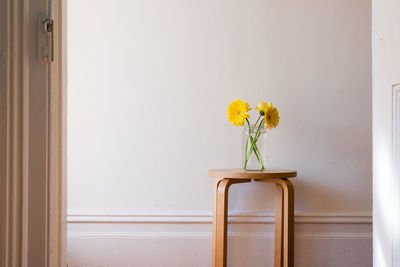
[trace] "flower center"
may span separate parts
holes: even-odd
[[[241,115],[243,113],[240,111],[238,111],[237,115]]]

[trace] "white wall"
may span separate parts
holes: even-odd
[[[371,208],[371,56],[370,2],[365,0],[239,1],[158,1],[79,1],[69,0],[69,92],[68,135],[69,212],[71,220],[93,223],[93,227],[82,228],[78,222],[70,223],[71,236],[83,236],[97,227],[96,219],[110,223],[130,217],[129,225],[136,227],[145,215],[146,222],[165,221],[178,217],[186,218],[174,223],[174,234],[194,218],[206,218],[208,232],[213,198],[213,179],[207,177],[207,168],[239,167],[241,156],[241,128],[231,127],[226,118],[226,109],[231,100],[241,97],[254,106],[259,101],[271,100],[280,110],[281,122],[278,128],[270,132],[268,167],[296,169],[300,176],[294,181],[296,215],[312,218],[317,214],[333,225],[328,232],[356,235],[353,223],[344,230],[335,230],[335,216],[345,218],[340,225],[362,220],[365,233],[370,233],[368,224]],[[255,218],[268,218],[273,210],[273,186],[250,183],[232,187],[230,210],[246,214],[249,222]],[[115,228],[101,228],[96,231],[115,232]],[[152,234],[160,230],[151,228]]]
[[[373,164],[374,218],[374,266],[400,266],[400,214],[399,207],[400,183],[399,179],[400,161],[400,127],[400,70],[399,66],[400,58],[400,36],[399,32],[400,18],[398,14],[400,7],[399,1],[385,0],[381,1],[373,1],[373,108]]]

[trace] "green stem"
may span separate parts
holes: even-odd
[[[251,127],[250,123],[247,118],[246,121],[248,125],[249,129],[249,131],[248,139],[250,138],[251,143],[251,147],[249,152],[250,152],[248,155],[247,151],[247,147],[246,149],[246,153],[244,168],[247,166],[247,163],[251,155],[251,152],[254,148],[254,140],[252,136],[251,135]],[[259,159],[259,153],[257,154],[256,152],[256,155]],[[248,143],[248,140],[247,141]]]
[[[253,125],[257,125],[258,122],[261,117],[264,117],[260,115],[255,124]]]
[[[254,139],[250,136],[251,142],[252,142],[251,145],[249,152],[249,156],[254,149],[255,153],[257,153],[257,151],[259,155],[259,150],[256,146],[256,142],[257,142],[260,135],[260,129],[262,128],[260,128],[262,124],[262,122],[260,122],[259,127],[258,125],[257,129]]]
[[[256,144],[261,134],[261,131],[262,121],[261,121],[258,127],[249,152],[250,157],[253,150],[254,150],[254,153],[256,153],[258,161],[259,161],[262,171],[264,168],[262,160],[261,155]]]
[[[253,138],[251,136],[251,126],[249,121],[248,120],[247,118],[246,121],[248,125],[249,129],[249,133],[247,137],[245,151],[245,160],[243,168],[245,169],[246,168],[249,157],[247,152],[248,146],[248,144],[249,138]]]
[[[250,123],[247,118],[246,120],[247,124],[248,124],[249,130],[249,135],[247,137],[245,151],[245,158],[244,169],[247,165],[247,161],[249,160],[249,157],[247,153],[248,151],[248,142],[251,137],[250,131],[251,133],[251,127]],[[255,124],[256,126],[259,120],[262,116],[260,115]]]
[[[257,142],[261,134],[261,127],[262,123],[259,124],[259,125],[252,143],[253,149],[256,154],[259,161],[261,167],[264,169],[262,160],[261,155],[257,146]]]
[[[245,169],[247,164],[248,159],[247,154],[248,144],[250,135],[250,133],[247,137],[245,148],[245,160],[243,168]]]
[[[264,166],[262,160],[261,155],[256,144],[260,135],[261,135],[261,129],[262,121],[259,123],[254,139],[251,135],[251,129],[250,122],[246,119],[247,122],[249,127],[249,134],[248,138],[246,142],[245,159],[244,168],[246,168],[247,164],[252,152],[254,151],[255,155],[256,155],[261,167],[261,170],[264,170]],[[250,137],[251,142],[251,146],[249,152],[247,153],[248,144],[248,140]],[[256,125],[261,117],[261,115],[256,122],[255,126]]]

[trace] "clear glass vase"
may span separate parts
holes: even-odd
[[[266,131],[265,126],[263,123],[260,127],[252,125],[250,128],[246,125],[245,125],[242,136],[242,166],[244,170],[255,171],[263,171],[266,167],[266,154],[267,150],[266,137]]]

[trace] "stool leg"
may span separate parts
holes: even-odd
[[[283,261],[285,267],[294,267],[294,191],[292,183],[287,179],[281,179],[282,183],[281,184],[283,191],[283,201],[284,205],[283,209],[284,225],[284,240],[283,244],[284,248],[283,253]]]
[[[218,193],[218,189],[220,184],[222,180],[218,180],[216,183],[214,193],[214,201],[213,220],[212,240],[212,265],[213,267],[218,266],[216,261],[217,255],[216,257],[217,251],[217,235],[220,234],[221,229],[220,231],[217,227],[217,219],[222,216],[221,215],[221,210],[218,210],[219,202]],[[222,210],[222,213],[224,213],[224,210]]]
[[[272,178],[270,179],[255,179],[259,182],[263,182],[276,183],[276,210],[275,233],[275,244],[274,263],[274,267],[294,267],[294,189],[292,184],[287,178]]]
[[[284,199],[282,191],[282,187],[279,183],[277,184],[276,185],[276,206],[275,211],[276,209],[275,216],[275,225],[274,256],[274,267],[283,267],[283,241],[284,237],[283,235],[284,233],[283,228],[284,222],[283,205],[284,205],[283,201]]]
[[[230,185],[235,183],[239,183],[250,182],[252,179],[233,179],[225,178],[217,181],[216,185],[215,204],[214,208],[213,231],[213,267],[226,267],[227,263],[227,223],[228,201],[228,193]]]

